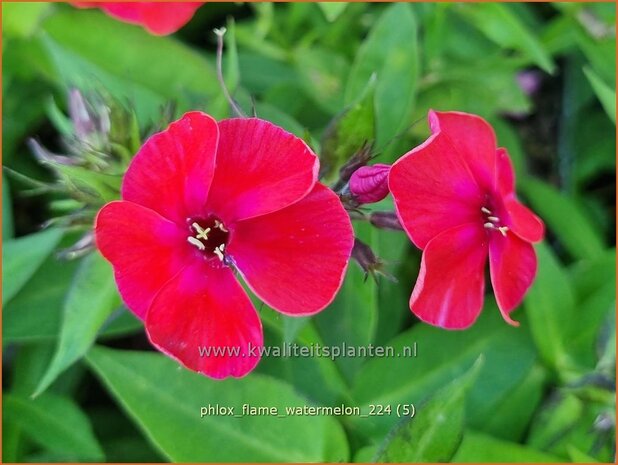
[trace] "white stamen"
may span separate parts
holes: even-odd
[[[220,221],[216,220],[215,221],[214,227],[219,229],[223,232],[228,232],[228,231]]]
[[[191,244],[195,246],[200,250],[202,251],[205,250],[205,246],[201,241],[194,237],[187,237],[187,241]]]
[[[505,226],[497,228],[504,237],[508,236],[507,235],[506,233],[509,229],[508,227]]]
[[[201,239],[202,238],[206,240],[208,239],[208,234],[211,230],[211,228],[207,228],[205,229],[201,227],[198,223],[194,222],[192,226],[198,233],[196,237],[197,239]]]
[[[487,219],[492,222],[496,223],[500,221],[498,217],[492,216],[488,216]]]
[[[492,212],[488,209],[486,207],[482,207],[481,210],[484,213],[488,215],[490,215]]]
[[[489,222],[485,223],[484,222],[484,227],[488,229],[494,229],[495,227],[495,225],[493,223]]]
[[[214,252],[221,261],[224,261],[223,248],[224,250],[225,244],[221,244],[219,247],[215,248],[213,252]]]

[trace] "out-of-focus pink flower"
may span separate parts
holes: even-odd
[[[508,316],[519,304],[536,276],[537,260],[532,243],[540,241],[544,234],[544,225],[538,217],[518,201],[515,192],[515,176],[507,151],[497,147],[494,131],[486,121],[476,115],[454,112],[429,112],[429,119],[432,135],[428,140],[405,155],[392,166],[389,176],[389,185],[400,221],[410,238],[423,252],[420,272],[410,300],[411,311],[423,321],[443,328],[462,329],[472,325],[482,309],[485,286],[484,269],[489,256],[491,280],[499,309],[507,323],[518,325]]]
[[[257,365],[263,343],[262,327],[256,311],[237,278],[242,277],[250,289],[272,308],[291,316],[310,315],[324,309],[333,299],[341,284],[354,242],[350,220],[337,195],[317,181],[318,158],[302,140],[268,122],[256,118],[230,119],[217,122],[205,113],[191,112],[147,140],[132,162],[123,180],[122,200],[109,203],[100,210],[95,224],[96,242],[101,252],[113,265],[117,284],[127,306],[143,321],[152,344],[190,369],[215,378],[244,376]]]
[[[80,8],[99,8],[110,16],[127,23],[140,25],[154,35],[168,35],[174,33],[190,21],[197,9],[205,3],[203,2],[72,2],[72,4]]]
[[[371,166],[365,166],[360,168],[353,173],[350,179],[349,186],[350,191],[353,195],[356,201],[362,204],[373,203],[377,202],[385,198],[389,194],[388,181],[388,174],[390,170],[390,165],[382,164],[376,164]]]

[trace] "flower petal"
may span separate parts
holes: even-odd
[[[218,137],[217,123],[208,115],[198,112],[190,112],[171,124],[167,129],[150,137],[135,156],[124,178],[122,189],[123,199],[142,205],[156,211],[169,220],[184,224],[188,217],[202,211],[204,207],[213,175]]]
[[[498,148],[496,152],[497,159],[496,172],[496,187],[498,192],[505,196],[513,193],[515,188],[515,176],[513,166],[506,148]]]
[[[271,214],[239,222],[235,228],[228,251],[251,289],[270,306],[283,313],[293,315],[304,315],[316,313],[326,307],[334,298],[342,282],[353,245],[353,232],[349,218],[337,196],[326,187],[318,183],[310,194],[292,206]]]
[[[482,227],[475,222],[451,228],[436,237],[429,242],[423,253],[419,275],[410,300],[410,307],[413,313],[424,322],[447,329],[465,329],[474,323],[482,309],[485,288],[484,271],[487,255],[487,236]]]
[[[97,2],[100,8],[111,17],[132,24],[142,24],[142,14],[143,4],[131,2]]]
[[[517,235],[523,240],[534,243],[541,241],[544,235],[544,224],[541,219],[525,206],[518,201],[515,196],[510,196],[503,199],[504,207],[508,213],[508,221],[507,226]]]
[[[204,262],[197,262],[186,268],[165,286],[153,301],[146,318],[146,329],[151,342],[160,350],[190,369],[214,378],[221,379],[229,376],[242,377],[251,371],[258,363],[263,342],[262,326],[258,316],[251,302],[229,268],[215,268]]]
[[[159,290],[184,267],[191,251],[186,242],[187,234],[175,224],[162,217],[154,211],[133,203],[124,201],[115,201],[107,204],[100,210],[95,221],[96,243],[103,256],[112,263],[119,291],[125,303],[139,318],[143,319],[152,300]]]
[[[98,7],[111,17],[127,23],[141,25],[153,34],[160,35],[166,35],[175,32],[190,21],[198,8],[203,5],[203,2],[69,2],[73,5],[79,8],[93,8]]]
[[[534,279],[537,268],[537,259],[533,246],[527,242],[512,234],[507,234],[505,238],[500,234],[491,234],[489,250],[491,281],[499,308],[505,320],[509,323],[515,325],[519,324],[510,318],[509,313],[519,305]]]
[[[142,9],[142,24],[151,33],[157,35],[166,35],[174,33],[189,22],[199,7],[203,6],[203,2],[145,2]]]
[[[495,184],[496,162],[496,137],[493,129],[489,123],[479,116],[461,112],[440,112],[430,111],[429,115],[430,125],[433,133],[442,132],[451,140],[453,147],[457,150],[468,165],[479,185],[486,190],[491,191]]]
[[[217,168],[208,199],[209,208],[216,212],[226,223],[258,216],[279,210],[303,198],[312,188],[316,181],[319,165],[317,157],[301,139],[266,121],[255,118],[238,118],[225,120],[219,122],[220,142],[217,154]]]
[[[430,137],[426,142],[407,153],[392,166],[389,176],[389,187],[394,199],[397,214],[404,228],[417,247],[423,249],[431,239],[449,228],[475,221],[482,225],[481,211],[483,196],[479,187],[465,162],[454,148],[444,133],[440,132]]]

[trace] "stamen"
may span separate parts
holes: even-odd
[[[194,237],[187,237],[187,241],[191,244],[195,246],[200,250],[202,251],[205,250],[205,245],[198,239]]]
[[[485,223],[484,222],[484,227],[487,229],[494,229],[495,227],[495,225],[493,223],[489,222]]]
[[[216,220],[215,221],[214,227],[219,229],[223,232],[229,232],[220,221]]]
[[[482,207],[481,210],[484,214],[489,215],[492,213],[490,210],[485,207]]]
[[[496,223],[500,221],[498,217],[492,216],[488,216],[487,219],[492,222]]]
[[[225,247],[225,244],[221,244],[220,246],[215,248],[213,252],[214,252],[217,257],[222,261],[224,261],[224,258],[223,251]]]
[[[198,234],[195,239],[200,239],[202,238],[206,240],[208,239],[208,233],[210,233],[211,229],[212,228],[208,228],[204,229],[196,222],[195,221],[192,225],[192,226],[198,233]]]
[[[506,233],[509,229],[508,227],[504,226],[497,228],[504,237],[508,236],[507,235]]]

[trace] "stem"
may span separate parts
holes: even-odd
[[[217,77],[225,97],[229,104],[233,114],[238,117],[247,117],[243,111],[234,100],[229,92],[225,83],[222,69],[223,51],[224,41],[223,43],[223,38],[227,30],[225,27],[213,29],[217,37],[217,48],[216,61]]]

